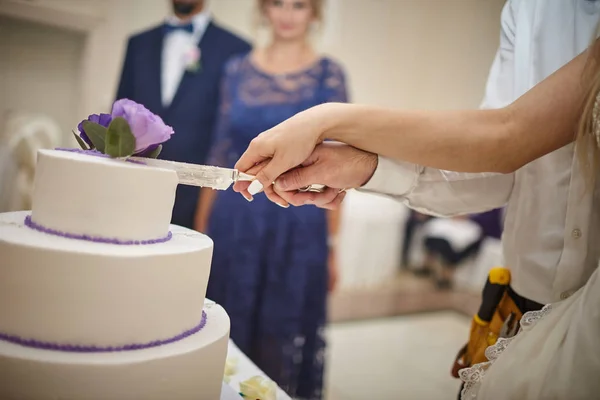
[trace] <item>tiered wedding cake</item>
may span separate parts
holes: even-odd
[[[108,158],[100,154],[93,155],[59,150],[44,150],[39,152],[32,211],[0,214],[0,399],[147,400],[220,399],[229,332],[229,318],[221,307],[205,299],[213,246],[212,240],[200,233],[169,224],[177,183],[175,172]]]

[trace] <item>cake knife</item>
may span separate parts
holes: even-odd
[[[123,157],[119,159],[136,163],[175,171],[178,175],[179,183],[185,185],[203,187],[208,187],[218,190],[226,190],[234,183],[240,181],[254,181],[257,177],[233,169],[179,162],[149,158],[131,156],[129,157]],[[313,192],[320,193],[325,190],[325,186],[316,184],[298,189],[302,192]]]

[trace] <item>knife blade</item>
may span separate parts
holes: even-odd
[[[131,156],[119,158],[121,160],[142,164],[149,166],[172,170],[176,172],[179,180],[179,184],[201,187],[207,187],[218,190],[226,190],[234,183],[240,181],[253,181],[257,177],[238,171],[240,170],[212,166],[195,164],[158,159]],[[322,192],[326,189],[324,185],[311,185],[300,189],[300,191],[307,192]]]
[[[253,181],[255,177],[238,171],[234,169],[172,161],[159,159],[130,156],[130,157],[119,158],[122,160],[175,171],[177,174],[180,184],[201,187],[207,187],[219,190],[226,190],[233,184],[238,181]]]

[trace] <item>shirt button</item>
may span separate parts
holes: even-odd
[[[560,295],[560,299],[563,300],[565,300],[569,298],[573,293],[574,292],[570,290],[568,291],[562,292]]]
[[[582,233],[580,229],[573,229],[572,232],[572,237],[576,239],[580,238],[582,235]]]

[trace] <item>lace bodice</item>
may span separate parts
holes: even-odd
[[[219,116],[209,161],[211,165],[231,167],[247,147],[252,139],[262,132],[306,109],[325,102],[347,102],[347,96],[344,73],[340,65],[329,58],[325,57],[306,69],[293,73],[276,75],[267,73],[255,66],[248,55],[235,56],[227,63],[222,84]]]

